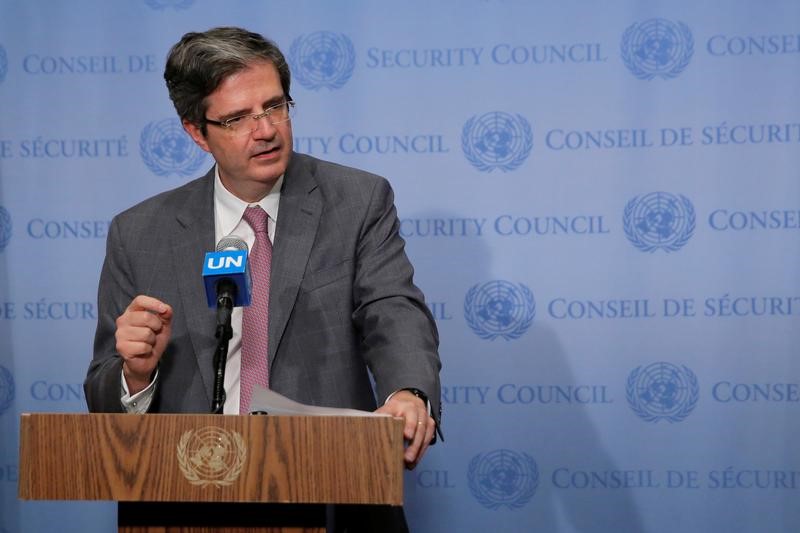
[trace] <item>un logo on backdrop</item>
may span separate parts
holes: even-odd
[[[173,174],[184,177],[190,176],[198,170],[206,158],[206,153],[196,145],[182,127],[177,117],[149,123],[143,130],[140,139],[140,153],[144,162],[153,173],[159,176],[167,176]]]
[[[529,328],[534,318],[536,308],[533,294],[529,288],[522,284],[517,285],[501,280],[497,280],[473,286],[466,294],[464,306],[465,319],[474,333],[483,339],[493,340],[499,337],[509,340],[517,339]]]
[[[6,53],[4,47],[0,46],[0,82],[3,82],[5,78],[8,71],[8,61]]]
[[[657,422],[661,420],[666,420],[672,423],[684,420],[696,406],[699,398],[699,387],[696,375],[686,366],[679,367],[665,362],[658,362],[644,367],[640,366],[634,369],[630,374],[627,381],[626,392],[627,399],[632,410],[641,418],[649,422]]]
[[[0,252],[8,245],[12,235],[12,220],[10,214],[4,207],[0,206]]]
[[[514,116],[507,113],[496,111],[473,117],[466,122],[462,131],[462,149],[468,161],[480,171],[489,172],[497,168],[505,172],[515,170],[526,160],[530,153],[533,145],[533,133],[529,122],[522,116],[518,114]]]
[[[186,9],[192,5],[195,0],[145,0],[146,4],[153,9],[158,10],[163,10],[169,7],[178,10],[182,9]]]
[[[482,505],[492,510],[496,510],[503,506],[513,509],[517,509],[529,502],[538,487],[539,473],[537,465],[533,458],[526,454],[505,449],[500,449],[477,455],[470,462],[467,474],[471,493]]]
[[[692,35],[687,25],[681,22],[676,23],[665,19],[650,19],[640,23],[634,23],[625,30],[621,43],[621,53],[623,61],[629,70],[639,79],[650,80],[656,76],[666,79],[675,77],[683,71],[689,63],[693,53],[694,44]]]
[[[695,213],[692,203],[682,195],[675,195],[664,192],[654,192],[643,196],[636,196],[626,204],[623,217],[624,230],[627,237],[632,244],[642,251],[651,252],[660,249],[670,252],[676,251],[685,245],[695,230]]]
[[[289,57],[293,67],[292,72],[296,80],[307,89],[318,90],[322,88],[337,89],[343,86],[351,77],[355,66],[355,52],[351,40],[343,34],[319,31],[306,36],[301,36],[295,39],[290,48]]]
[[[13,401],[15,393],[15,387],[13,377],[10,371],[0,364],[0,415],[2,415],[11,405]]]

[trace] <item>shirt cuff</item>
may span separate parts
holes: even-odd
[[[124,411],[128,413],[137,414],[143,414],[147,412],[151,404],[155,391],[158,374],[158,369],[156,373],[149,385],[141,391],[131,396],[123,373],[121,380],[122,387],[121,396],[121,403]]]

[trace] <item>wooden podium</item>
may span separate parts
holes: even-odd
[[[386,417],[268,416],[121,414],[22,414],[20,428],[19,498],[30,500],[111,500],[119,502],[119,532],[282,532],[325,531],[326,507],[322,504],[403,505],[403,451],[402,420]]]

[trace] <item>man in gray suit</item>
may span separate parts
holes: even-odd
[[[204,255],[222,237],[234,233],[254,247],[255,231],[242,216],[249,207],[266,210],[272,251],[268,297],[268,322],[264,360],[270,389],[307,404],[375,410],[405,419],[406,466],[415,467],[436,435],[440,410],[438,334],[422,295],[412,282],[413,270],[405,254],[390,187],[384,178],[292,152],[290,73],[282,52],[262,36],[236,28],[216,28],[206,33],[188,33],[171,49],[164,74],[171,98],[187,132],[202,149],[211,153],[217,163],[206,176],[147,200],[115,217],[110,228],[98,294],[99,317],[93,357],[84,386],[89,410],[103,412],[210,412],[212,402],[215,313],[206,304],[202,273]],[[240,405],[242,354],[250,339],[242,335],[243,310],[236,308],[233,315],[233,336],[226,368],[224,413],[247,412],[247,405]]]

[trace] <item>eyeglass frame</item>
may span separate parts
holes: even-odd
[[[204,116],[203,119],[205,123],[221,127],[227,131],[233,132],[231,121],[240,120],[250,118],[254,120],[254,128],[240,133],[252,133],[257,127],[258,121],[265,117],[269,119],[269,123],[273,125],[281,124],[289,121],[292,117],[292,110],[296,106],[295,101],[291,100],[286,101],[269,106],[260,113],[249,113],[229,118],[223,121],[213,120]],[[276,122],[271,121],[271,113],[282,106],[287,106],[287,117],[283,120]]]

